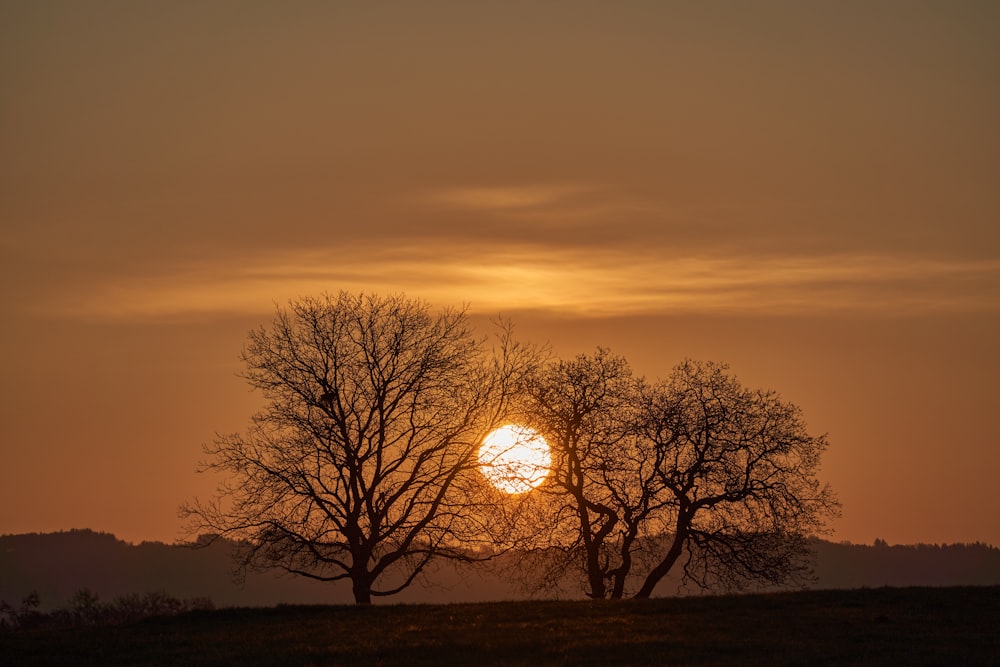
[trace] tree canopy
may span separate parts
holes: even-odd
[[[438,558],[474,561],[513,549],[518,574],[539,591],[575,579],[592,598],[649,597],[668,573],[682,571],[684,581],[695,586],[737,589],[752,585],[800,582],[809,575],[809,540],[839,511],[834,493],[817,479],[826,437],[810,435],[798,407],[771,391],[744,387],[724,364],[685,360],[664,380],[649,381],[634,374],[626,359],[603,348],[565,361],[512,339],[511,324],[500,322],[494,336],[476,336],[465,310],[431,311],[427,303],[398,296],[340,294],[298,300],[279,310],[270,326],[252,330],[242,354],[244,378],[266,401],[245,432],[218,436],[207,448],[206,469],[223,474],[217,497],[182,506],[192,534],[207,533],[240,541],[240,568],[273,566],[323,581],[349,580],[357,603],[399,592],[414,582]],[[511,422],[519,425],[503,432],[544,439],[551,449],[539,458],[552,466],[542,482],[537,462],[499,463],[522,443],[507,443],[511,451],[478,456],[488,433]],[[528,477],[507,485],[491,480],[502,467]]]
[[[817,480],[821,455],[827,446],[826,438],[809,435],[798,407],[782,400],[775,392],[744,388],[725,365],[687,360],[676,367],[667,379],[650,383],[634,377],[626,361],[601,348],[591,355],[580,355],[570,361],[556,361],[534,374],[526,389],[525,417],[549,439],[555,454],[551,480],[539,490],[550,498],[543,522],[549,527],[526,559],[544,576],[533,582],[536,589],[553,585],[556,576],[579,572],[587,595],[596,598],[649,597],[662,579],[679,565],[687,582],[701,587],[718,586],[736,590],[751,584],[781,584],[804,581],[810,571],[808,538],[823,531],[826,519],[836,515],[839,507],[832,491]]]
[[[247,432],[220,436],[208,449],[207,469],[227,474],[216,499],[183,506],[192,531],[205,531],[241,540],[246,545],[242,565],[276,565],[298,574],[327,581],[350,580],[357,603],[370,603],[371,596],[390,595],[410,585],[434,557],[471,558],[470,548],[482,542],[490,527],[482,495],[490,492],[476,469],[476,453],[483,436],[500,421],[521,378],[532,362],[532,352],[513,341],[504,327],[492,341],[474,336],[464,310],[446,310],[434,315],[425,303],[401,297],[341,294],[302,299],[277,312],[271,327],[252,331],[242,355],[248,384],[263,394],[267,406],[253,417]]]

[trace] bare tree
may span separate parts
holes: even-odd
[[[512,342],[509,326],[502,327],[493,345],[473,334],[464,311],[446,310],[434,316],[425,303],[400,297],[343,294],[302,299],[278,311],[271,327],[252,331],[242,355],[249,384],[266,398],[266,407],[254,416],[246,433],[221,436],[206,450],[211,459],[203,468],[225,474],[218,497],[208,502],[194,501],[182,507],[192,533],[207,532],[241,541],[240,567],[279,566],[289,572],[324,581],[350,580],[357,604],[370,603],[372,596],[392,595],[408,587],[434,558],[471,559],[477,544],[492,546],[493,519],[487,515],[495,494],[476,469],[476,451],[485,433],[499,424],[522,377],[534,361],[533,351]]]
[[[536,553],[550,585],[553,571],[571,566],[585,575],[587,596],[621,598],[640,532],[659,502],[654,491],[660,484],[655,463],[658,452],[643,446],[647,443],[635,437],[634,421],[637,415],[640,382],[634,378],[626,360],[601,347],[592,355],[580,355],[570,361],[556,361],[534,376],[526,390],[526,420],[545,435],[553,451],[553,471],[549,482],[539,490],[551,499],[550,513],[545,518],[546,531]]]
[[[808,537],[822,532],[825,520],[838,512],[834,494],[815,479],[826,438],[809,436],[798,408],[781,400],[774,392],[744,389],[724,365],[687,361],[677,367],[668,380],[650,385],[633,377],[626,360],[599,348],[596,354],[553,363],[534,376],[527,389],[527,419],[547,437],[554,453],[552,478],[540,489],[552,502],[543,522],[548,528],[534,549],[537,571],[551,580],[532,583],[539,589],[570,566],[583,575],[588,596],[622,598],[636,584],[635,597],[649,597],[658,583],[680,563],[686,581],[702,586],[738,588],[751,583],[782,584],[801,580],[808,572]]]
[[[640,422],[643,434],[659,454],[658,475],[666,497],[671,529],[658,562],[648,571],[635,597],[648,598],[662,578],[683,558],[684,578],[702,587],[720,585],[728,589],[741,588],[750,583],[780,584],[799,581],[810,572],[807,538],[823,531],[826,520],[837,514],[839,506],[832,491],[816,479],[821,455],[828,445],[824,436],[809,436],[799,408],[782,400],[772,391],[745,389],[723,365],[687,360],[675,368],[670,378],[645,392]]]

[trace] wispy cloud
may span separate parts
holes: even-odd
[[[752,258],[721,256],[661,257],[616,251],[554,251],[535,248],[456,246],[428,250],[391,252],[364,248],[286,252],[251,259],[207,261],[168,268],[146,276],[123,276],[101,284],[79,287],[75,294],[46,302],[45,311],[65,316],[107,319],[158,318],[196,314],[215,315],[266,313],[278,302],[304,295],[335,290],[401,292],[421,297],[439,305],[470,303],[477,312],[540,310],[583,316],[686,313],[750,314],[901,314],[934,311],[994,311],[1000,309],[1000,260],[960,261],[919,257],[844,255]]]
[[[591,187],[580,185],[557,185],[469,187],[439,189],[425,194],[419,197],[424,203],[441,207],[482,211],[508,211],[542,207],[562,203],[575,196],[590,191]]]

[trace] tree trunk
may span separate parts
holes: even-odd
[[[604,576],[598,571],[588,568],[588,574],[590,581],[590,591],[586,596],[597,600],[603,600],[605,588],[604,585]]]
[[[357,605],[371,605],[371,584],[368,577],[360,576],[352,576],[354,600]]]
[[[604,599],[606,593],[606,589],[604,575],[599,566],[599,558],[596,552],[596,545],[590,545],[595,547],[592,550],[588,548],[588,577],[591,590],[588,596],[594,599]]]
[[[624,588],[627,577],[631,569],[632,561],[631,554],[626,543],[622,551],[622,558],[620,566],[614,574],[612,591],[611,595],[611,599],[622,599],[624,592]]]
[[[676,524],[676,529],[673,543],[666,555],[649,573],[644,581],[642,586],[633,597],[637,599],[648,599],[656,585],[671,569],[681,555],[691,521],[693,517],[693,511],[689,517],[687,510],[682,509],[679,513]]]
[[[639,599],[648,599],[651,595],[652,591],[659,582],[671,569],[679,557],[682,551],[684,539],[681,535],[676,535],[673,544],[664,559],[651,570],[644,581],[643,586],[635,593],[634,598]]]

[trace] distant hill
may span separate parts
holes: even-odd
[[[105,601],[131,593],[161,591],[178,598],[208,597],[218,606],[272,606],[278,604],[336,604],[353,602],[348,584],[329,584],[272,572],[250,573],[242,585],[233,582],[231,553],[234,544],[221,541],[199,549],[153,542],[131,545],[110,534],[81,529],[64,532],[0,536],[0,599],[15,605],[33,590],[39,594],[42,611],[62,607],[74,592],[87,587]],[[815,541],[817,581],[813,588],[852,588],[890,586],[921,586],[1000,585],[1000,549],[984,544],[889,546],[879,540],[874,546]],[[515,585],[490,572],[461,572],[445,563],[429,574],[430,586],[416,586],[385,600],[393,602],[460,602],[516,599],[524,596]],[[672,595],[676,585],[664,580],[659,590],[662,595]]]
[[[38,592],[42,611],[62,607],[74,592],[86,587],[107,602],[126,594],[161,591],[180,599],[208,597],[218,606],[272,606],[278,604],[326,604],[353,603],[350,585],[342,582],[331,584],[273,571],[248,573],[243,583],[235,582],[231,555],[235,544],[220,539],[207,547],[197,548],[153,542],[132,545],[109,534],[80,529],[54,533],[7,535],[0,536],[0,601],[16,604],[32,591]],[[512,587],[486,573],[459,573],[448,566],[434,574],[434,583],[428,587],[416,586],[390,598],[394,602],[452,602],[512,599],[520,597]]]
[[[817,584],[813,588],[833,589],[886,586],[939,586],[1000,585],[1000,549],[983,543],[940,545],[919,544],[890,546],[880,539],[873,545],[860,545],[817,540],[815,544]]]

